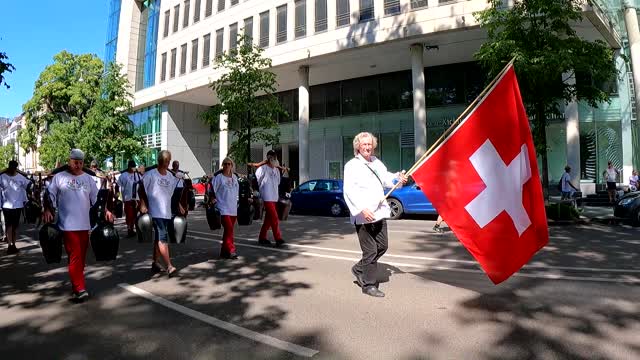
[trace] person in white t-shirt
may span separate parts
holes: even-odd
[[[155,235],[153,258],[151,269],[153,273],[160,272],[166,270],[168,276],[172,276],[178,270],[172,265],[170,257],[168,242],[169,238],[168,233],[169,224],[172,218],[171,205],[171,201],[172,195],[179,179],[174,176],[168,169],[171,161],[171,152],[164,150],[158,155],[157,168],[145,172],[142,180],[147,202],[149,203],[145,203],[145,199],[141,198],[140,212],[143,214],[148,212],[152,219]],[[161,256],[166,266],[166,269],[161,268],[157,261]],[[185,209],[179,204],[179,214],[184,215]]]
[[[571,177],[570,173],[571,171],[571,167],[567,165],[563,174],[561,178],[561,199],[563,200],[572,198],[574,193],[580,189],[576,188],[571,181]]]
[[[234,227],[237,216],[239,189],[238,177],[233,173],[235,165],[233,161],[229,158],[225,158],[222,163],[223,168],[222,172],[215,176],[212,182],[212,190],[216,197],[211,199],[211,203],[215,203],[221,215],[221,220],[223,228],[223,241],[221,246],[220,257],[228,259],[238,259],[234,242]]]
[[[609,161],[607,168],[604,173],[607,185],[607,189],[609,197],[609,203],[613,204],[616,196],[617,184],[617,176],[620,171],[613,166],[611,161]]]
[[[11,159],[7,171],[0,176],[0,189],[2,193],[2,209],[5,221],[6,230],[6,234],[9,245],[7,252],[9,254],[15,254],[19,252],[16,246],[17,231],[20,223],[20,216],[27,200],[27,195],[26,190],[31,182],[17,171],[18,165],[17,161]]]
[[[118,179],[118,185],[123,198],[125,216],[128,232],[128,236],[131,237],[136,235],[134,228],[137,212],[138,203],[137,198],[137,183],[143,178],[136,170],[136,164],[134,160],[129,160],[127,171],[123,173],[121,173]]]
[[[96,160],[92,160],[90,164],[90,170],[91,170],[97,175],[101,173],[100,169],[98,168],[98,164]],[[101,177],[97,176],[92,176],[93,179],[96,185],[99,190],[103,188],[102,187],[104,181]]]
[[[83,173],[84,153],[78,149],[73,149],[70,154],[68,165],[68,170],[58,173],[52,178],[48,188],[50,203],[58,212],[58,226],[63,235],[64,246],[69,258],[68,268],[74,294],[74,300],[81,302],[87,299],[89,295],[85,286],[84,270],[89,239],[90,221],[90,208],[97,200],[98,189],[91,175]],[[54,217],[52,210],[47,205],[43,214],[43,221],[49,223],[53,221]],[[106,220],[113,223],[113,216],[110,211],[105,210]]]
[[[279,194],[278,189],[280,182],[280,172],[276,166],[277,160],[275,151],[271,150],[267,154],[267,164],[260,166],[257,170],[255,175],[258,183],[260,194],[264,204],[265,213],[265,218],[259,234],[259,244],[264,245],[272,245],[267,238],[268,229],[272,229],[274,239],[277,247],[284,245],[279,226],[279,221],[276,206],[279,199]]]
[[[639,185],[639,179],[637,170],[633,170],[632,173],[632,174],[629,178],[629,190],[632,191],[638,191]]]

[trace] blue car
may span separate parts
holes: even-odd
[[[437,211],[436,210],[417,184],[411,179],[404,186],[393,191],[387,200],[391,210],[391,219],[399,219],[404,214],[425,214],[436,215]],[[391,189],[385,189],[386,193]]]
[[[300,213],[322,213],[329,214],[333,216],[342,216],[348,214],[348,209],[343,197],[343,181],[334,179],[316,179],[305,182],[294,189],[291,193],[291,201],[292,203],[291,212]]]

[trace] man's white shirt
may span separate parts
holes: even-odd
[[[27,198],[26,189],[30,183],[30,181],[22,175],[17,173],[13,177],[5,173],[0,176],[0,186],[2,202],[2,208],[11,209],[16,209],[23,208],[25,203],[27,202]]]
[[[58,222],[59,228],[63,231],[82,231],[91,229],[89,213],[90,208],[97,200],[98,189],[92,176],[85,173],[78,175],[74,175],[66,171],[54,175],[48,187],[51,202],[58,211]]]
[[[156,168],[144,173],[143,180],[144,187],[148,200],[149,204],[147,204],[149,213],[152,218],[156,218],[171,219],[171,198],[178,180],[168,169],[166,175],[161,175]]]
[[[278,187],[280,183],[280,173],[278,168],[267,166],[269,165],[263,165],[257,169],[256,174],[257,182],[258,180],[260,194],[263,200],[269,202],[276,202],[279,200],[279,196]]]
[[[345,202],[349,208],[351,217],[351,223],[358,224],[371,223],[366,221],[362,212],[365,208],[374,213],[375,218],[374,222],[390,217],[390,209],[386,200],[381,202],[381,199],[385,196],[384,188],[389,188],[394,186],[394,181],[397,177],[397,174],[389,172],[384,164],[374,156],[371,156],[371,162],[367,161],[360,154],[345,164],[343,190]]]

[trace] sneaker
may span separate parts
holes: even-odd
[[[440,233],[444,233],[444,229],[441,228],[440,225],[435,225],[433,228],[434,231]]]
[[[88,292],[85,290],[80,290],[82,291],[75,292],[73,296],[73,301],[77,303],[81,303],[87,300],[88,300],[89,296]]]
[[[285,241],[281,239],[275,241],[275,246],[277,247],[281,247],[285,245]]]
[[[234,260],[238,259],[238,257],[237,253],[233,252],[235,253],[231,253],[229,256],[229,259]]]
[[[270,246],[271,246],[271,242],[269,240],[265,239],[259,239],[258,242],[259,245]]]
[[[13,244],[12,244],[8,246],[7,253],[9,255],[15,254],[19,253],[19,251],[17,247]]]
[[[362,292],[367,295],[374,297],[384,297],[385,295],[384,293],[374,286],[372,285],[368,286],[366,286],[362,288]]]

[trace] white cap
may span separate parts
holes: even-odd
[[[72,149],[70,153],[70,159],[75,160],[84,160],[84,152],[79,149]]]

